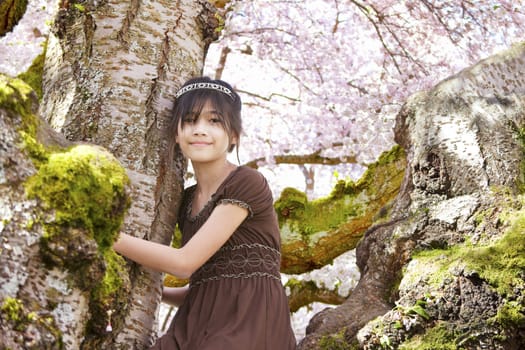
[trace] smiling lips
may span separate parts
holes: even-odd
[[[194,141],[196,142],[192,142],[188,143],[192,146],[194,146],[201,147],[211,145],[211,143],[210,142],[198,141]]]

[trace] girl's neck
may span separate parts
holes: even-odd
[[[202,195],[206,197],[211,197],[226,178],[236,167],[235,165],[227,161],[222,162],[203,164],[193,164],[193,168],[195,175],[197,186],[197,192]]]

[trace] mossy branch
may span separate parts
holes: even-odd
[[[7,33],[12,30],[23,16],[26,11],[28,0],[6,0],[0,2],[0,18],[2,18],[2,21],[0,21],[0,37],[4,36]]]
[[[285,189],[275,204],[280,226],[282,238],[282,258],[281,271],[285,273],[298,274],[322,267],[344,252],[354,249],[365,231],[373,223],[388,218],[388,205],[398,194],[406,167],[406,158],[403,149],[399,146],[394,146],[390,151],[384,152],[376,162],[370,165],[360,180],[356,182],[342,180],[338,182],[329,196],[312,201],[308,200],[305,194],[292,188]]]
[[[333,305],[339,305],[343,303],[346,298],[338,294],[337,290],[331,290],[317,286],[314,281],[300,281],[295,279],[291,279],[286,283],[285,287],[289,288],[290,293],[288,298],[289,302],[290,311],[295,312],[304,306],[306,306],[313,302],[320,302]]]

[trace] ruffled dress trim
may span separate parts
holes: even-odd
[[[207,209],[212,205],[216,206],[222,204],[233,204],[248,210],[249,214],[247,218],[250,218],[254,216],[253,210],[250,205],[243,201],[235,199],[225,198],[218,201],[215,198],[217,194],[213,194],[208,202],[204,206],[196,215],[192,216],[192,205],[194,192],[194,188],[190,194],[190,200],[187,206],[186,214],[187,220],[193,223],[205,215],[205,213],[208,214]]]

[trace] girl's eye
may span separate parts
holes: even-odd
[[[196,118],[192,117],[187,116],[189,117],[184,117],[183,120],[184,123],[190,123],[190,124],[194,122],[196,120],[194,119]]]
[[[223,121],[219,118],[211,118],[210,121],[212,123],[220,123]]]

